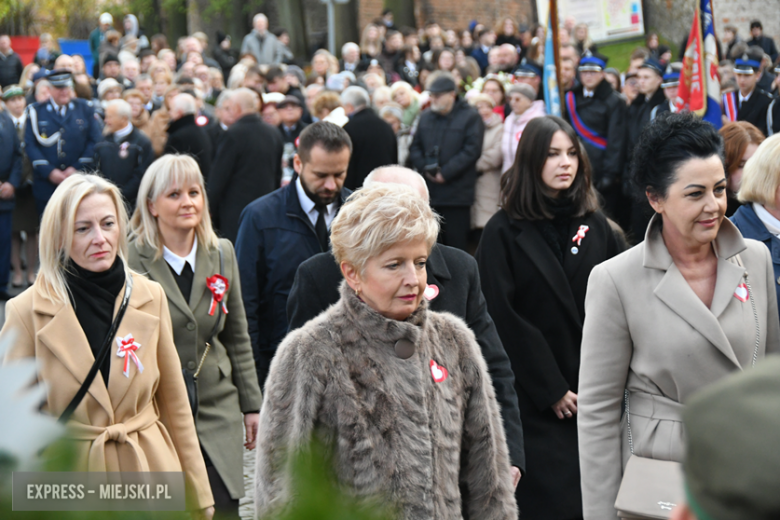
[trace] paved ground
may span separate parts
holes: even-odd
[[[253,492],[254,474],[255,452],[244,449],[244,469],[246,496],[240,502],[240,515],[242,519],[251,520],[254,516]],[[0,301],[0,328],[5,321],[5,302]],[[9,291],[12,296],[19,294],[23,289],[13,289]]]

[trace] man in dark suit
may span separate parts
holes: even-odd
[[[774,40],[771,38],[763,35],[763,30],[761,22],[758,19],[751,22],[750,27],[752,39],[747,42],[748,46],[758,46],[762,48],[765,53],[769,55],[773,63],[778,59],[778,52]]]
[[[295,96],[287,95],[281,102],[277,103],[277,109],[279,113],[281,121],[278,128],[285,144],[291,143],[294,147],[301,132],[307,125],[302,119],[303,113],[302,102]]]
[[[522,426],[511,364],[498,336],[495,326],[487,311],[484,297],[481,291],[477,265],[473,257],[457,249],[438,244],[433,249],[426,265],[429,285],[434,285],[439,289],[438,296],[429,299],[430,309],[440,312],[449,312],[463,319],[474,332],[488,366],[504,422],[513,472],[516,479],[525,468],[525,458]],[[342,280],[340,269],[330,252],[323,252],[303,262],[298,269],[287,302],[287,313],[290,331],[299,328],[339,299],[339,285]],[[365,185],[378,182],[395,183],[409,185],[427,199],[428,193],[426,183],[419,174],[406,168],[393,167],[375,169],[366,179]]]
[[[593,184],[604,198],[606,210],[613,219],[618,219],[619,201],[622,195],[619,184],[624,170],[625,157],[626,107],[625,102],[614,90],[604,76],[605,61],[588,53],[580,62],[578,69],[582,83],[565,94],[566,108],[566,117],[580,137],[591,163]]]
[[[735,60],[734,71],[739,89],[723,95],[723,110],[728,119],[732,121],[746,121],[757,127],[764,135],[768,135],[767,120],[768,109],[772,101],[771,95],[757,87],[758,72],[760,68],[760,62],[751,59],[746,53],[742,58]]]
[[[131,124],[131,107],[125,100],[116,99],[108,102],[105,109],[105,127],[108,132],[103,141],[95,145],[95,168],[100,175],[109,179],[118,186],[131,213],[135,206],[138,191],[142,177],[155,158],[154,152],[150,139]]]
[[[279,131],[263,122],[259,114],[259,99],[256,93],[245,87],[234,91],[224,103],[222,109],[234,121],[222,137],[213,166],[213,174],[207,186],[207,191],[212,215],[215,224],[223,237],[235,242],[237,237],[241,212],[249,203],[273,191],[280,186],[283,144]]]
[[[391,126],[378,116],[370,106],[370,99],[367,91],[361,87],[353,86],[344,90],[341,95],[341,101],[349,120],[343,127],[352,140],[353,149],[345,185],[349,190],[354,190],[362,186],[363,181],[367,175],[377,167],[398,163],[398,150],[396,138]]]
[[[196,121],[197,106],[195,98],[189,94],[177,94],[171,104],[171,121],[168,127],[168,140],[162,154],[176,153],[192,155],[196,160],[205,179],[209,180],[211,161],[213,155],[211,142],[205,130]]]
[[[0,112],[0,301],[9,300],[7,289],[11,263],[11,246],[13,226],[13,216],[15,204],[15,191],[21,187],[23,162],[22,144],[11,116],[4,112]],[[22,96],[21,89],[18,89],[19,93],[14,95]]]
[[[349,136],[340,126],[327,122],[319,122],[308,126],[300,136],[298,153],[294,158],[294,167],[299,177],[295,181],[249,204],[241,214],[236,249],[241,279],[242,296],[246,312],[249,335],[252,343],[260,387],[264,385],[272,359],[288,328],[286,309],[287,298],[298,266],[313,255],[329,250],[329,228],[342,203],[351,192],[343,187],[347,172],[352,145]]]

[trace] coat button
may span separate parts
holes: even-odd
[[[195,330],[196,326],[195,323],[191,322],[188,322],[186,326],[186,328],[190,331],[191,331]]]
[[[187,366],[187,367],[189,370],[193,370],[196,368],[196,364],[195,361],[188,361]]]

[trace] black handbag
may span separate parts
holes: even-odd
[[[88,390],[95,378],[99,369],[105,361],[110,350],[119,325],[123,319],[132,291],[132,277],[127,277],[123,299],[119,309],[113,321],[108,333],[88,374],[81,386],[71,401],[59,417],[58,422],[65,424],[70,418],[85,396]]]
[[[182,369],[185,385],[191,410],[193,415],[193,419],[197,421],[197,415],[199,407],[198,398],[198,392],[197,379],[205,360],[209,353],[211,348],[211,344],[220,324],[222,312],[222,306],[217,304],[217,318],[212,330],[206,343],[206,348],[203,355],[200,360],[194,373],[185,368]],[[220,243],[218,247],[219,253],[220,269],[219,274],[223,274],[224,268],[223,251]]]

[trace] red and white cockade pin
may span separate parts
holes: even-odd
[[[576,242],[577,246],[571,247],[571,253],[575,255],[579,252],[578,246],[581,246],[581,243],[589,229],[589,226],[585,225],[580,225],[578,230],[574,237],[572,238],[572,242]]]
[[[437,364],[434,360],[430,359],[430,367],[433,379],[435,383],[440,383],[447,379],[448,375],[448,372],[446,368]]]
[[[734,293],[734,296],[743,303],[747,301],[749,297],[749,292],[747,287],[745,283],[740,283],[737,287]]]
[[[213,294],[209,311],[209,315],[213,315],[217,308],[217,305],[221,303],[225,314],[229,313],[223,300],[224,296],[229,288],[229,283],[227,278],[219,274],[216,274],[207,278],[207,286]]]
[[[119,346],[118,348],[117,355],[124,358],[123,374],[129,378],[129,364],[131,358],[138,368],[139,373],[143,372],[144,368],[140,360],[137,356],[135,352],[141,345],[134,340],[132,334],[129,334],[123,338],[115,338]]]
[[[439,290],[438,286],[434,284],[429,284],[424,291],[424,296],[426,300],[430,301],[436,298],[439,294]]]

